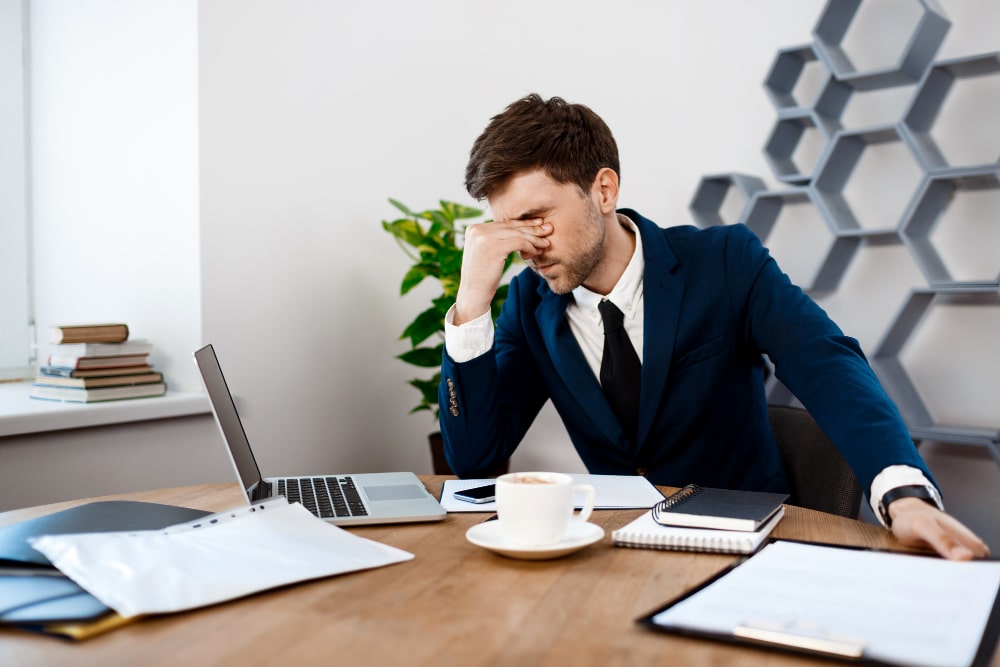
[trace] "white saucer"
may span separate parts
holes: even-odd
[[[471,543],[511,558],[531,560],[552,559],[567,555],[599,541],[605,534],[604,528],[589,522],[572,522],[565,537],[558,543],[537,547],[530,547],[513,544],[505,540],[502,535],[499,520],[494,520],[476,524],[469,528],[465,537]]]

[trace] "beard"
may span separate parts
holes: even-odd
[[[557,294],[566,294],[583,284],[601,260],[604,251],[605,237],[604,221],[593,201],[587,198],[586,220],[576,240],[578,246],[573,257],[565,259],[543,255],[528,262],[529,266],[546,281],[550,289]],[[555,264],[544,273],[536,267]]]

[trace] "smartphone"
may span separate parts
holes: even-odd
[[[479,504],[495,501],[495,484],[490,484],[484,486],[476,487],[454,492],[453,497],[459,500]]]

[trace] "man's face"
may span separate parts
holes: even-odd
[[[583,194],[575,184],[559,184],[541,169],[515,175],[499,193],[490,198],[488,202],[494,219],[498,221],[539,219],[552,225],[552,231],[547,238],[551,243],[542,254],[533,256],[522,254],[522,259],[547,282],[551,290],[558,294],[568,293],[585,282],[600,262],[604,253],[605,223],[589,193]]]

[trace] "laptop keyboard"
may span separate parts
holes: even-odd
[[[277,480],[277,494],[285,496],[290,503],[298,502],[320,518],[330,518],[360,516],[367,516],[368,512],[355,485],[353,478],[349,476],[341,477],[288,478]]]

